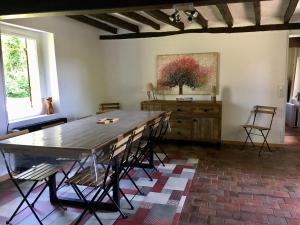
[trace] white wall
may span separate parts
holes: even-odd
[[[284,129],[284,115],[285,96],[280,96],[280,88],[282,88],[282,95],[285,95],[287,60],[288,32],[284,31],[279,32],[242,33],[240,34],[188,34],[176,36],[144,39],[120,40],[101,41],[101,51],[103,62],[103,84],[105,82],[104,101],[120,101],[124,109],[139,109],[139,102],[146,99],[146,94],[142,91],[144,83],[151,82],[155,84],[156,78],[156,56],[162,54],[220,52],[219,85],[219,89],[220,95],[217,97],[223,101],[222,140],[244,140],[244,133],[240,125],[245,123],[249,117],[249,113],[253,106],[258,104],[265,105],[271,105],[279,107],[270,138],[271,143],[283,143]],[[168,99],[174,99],[178,96],[164,96]],[[199,96],[194,96],[196,100]],[[165,98],[161,96],[158,98]]]
[[[124,109],[139,109],[139,102],[147,98],[142,89],[145,83],[149,82],[156,83],[156,56],[160,54],[211,52],[220,52],[219,82],[220,94],[217,98],[223,100],[222,140],[242,140],[245,134],[241,129],[240,125],[246,122],[251,108],[256,104],[275,105],[279,107],[271,135],[271,142],[278,143],[283,142],[284,128],[284,114],[283,109],[285,98],[279,96],[279,87],[285,88],[286,79],[288,31],[233,34],[189,34],[158,38],[123,40],[99,41],[99,35],[98,30],[72,20],[68,18],[58,17],[42,18],[27,19],[8,21],[18,24],[54,33],[61,107],[61,112],[70,117],[76,117],[96,112],[99,102],[106,101],[120,101]],[[175,99],[176,96],[166,96],[167,99]]]
[[[93,114],[97,111],[98,105],[101,101],[101,97],[103,92],[103,83],[101,79],[101,63],[102,65],[101,54],[99,47],[100,43],[98,29],[83,24],[66,17],[49,17],[45,18],[39,18],[12,20],[8,20],[4,22],[17,24],[23,26],[54,33],[54,37],[56,60],[57,68],[59,95],[60,99],[60,113],[72,119],[91,114]]]

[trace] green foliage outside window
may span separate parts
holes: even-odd
[[[2,47],[4,67],[5,78],[6,96],[14,98],[22,98],[30,96],[30,88],[28,76],[27,58],[26,49],[26,39],[24,38],[8,35],[2,35],[1,39],[2,43]]]

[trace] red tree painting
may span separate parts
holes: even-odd
[[[179,87],[179,95],[183,94],[183,86],[190,87],[192,89],[199,88],[209,77],[213,70],[212,66],[207,67],[201,66],[199,62],[191,56],[179,56],[165,64],[160,68],[158,82],[158,86],[165,88],[173,88],[177,86]]]

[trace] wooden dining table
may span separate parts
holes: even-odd
[[[118,139],[134,130],[134,129],[150,122],[164,114],[164,111],[127,111],[119,110],[105,113],[70,122],[65,124],[26,134],[12,138],[0,141],[0,149],[7,153],[19,153],[29,155],[33,157],[44,156],[42,157],[82,159],[87,156],[98,152],[117,141]],[[50,200],[53,204],[58,203],[58,199],[62,204],[78,207],[84,207],[84,202],[79,199],[60,198],[57,194],[56,183],[56,178],[55,175],[49,178],[50,187],[49,188]],[[118,205],[120,204],[119,187],[119,179],[114,179],[113,187],[113,199]],[[116,210],[113,204],[101,203],[95,203],[95,209]],[[100,124],[96,122],[104,118],[117,118],[116,122],[109,124]]]

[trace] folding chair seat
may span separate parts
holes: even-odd
[[[23,198],[19,205],[11,216],[6,222],[6,224],[10,224],[14,217],[21,212],[20,210],[25,201],[28,206],[39,223],[39,224],[43,224],[42,221],[45,218],[55,210],[55,209],[42,219],[40,219],[35,211],[34,206],[37,201],[45,190],[49,185],[48,180],[50,176],[53,176],[61,169],[57,167],[46,163],[42,163],[27,170],[19,174],[15,175],[10,167],[9,161],[6,157],[4,152],[1,149],[1,153],[4,159],[5,165],[11,180],[14,184]],[[29,203],[28,198],[33,190],[37,187],[37,184],[42,181],[45,182],[46,185],[42,188],[32,203]],[[25,194],[22,190],[19,183],[23,181],[33,182],[33,184]],[[0,137],[0,140],[2,140],[18,136],[23,134],[28,133],[28,129],[27,132],[22,131],[16,132]],[[61,203],[59,201],[59,207],[63,208]]]
[[[71,165],[65,172],[64,167],[62,167],[61,171],[64,176],[61,180],[59,184],[57,185],[57,189],[58,189],[62,188],[64,183],[69,177],[69,176],[72,172],[72,171],[76,169],[75,174],[79,172],[80,170],[84,170],[85,169],[84,165],[85,165],[89,158],[89,156],[87,156],[82,159],[72,158],[58,158],[55,160],[59,163],[57,164],[65,164],[70,163]],[[78,168],[77,166],[78,163]]]
[[[113,167],[115,156],[122,160],[124,160],[125,155],[131,142],[131,134],[124,137],[110,147],[109,156],[108,158],[96,153],[92,155],[92,165],[78,172],[74,176],[67,180],[67,183],[71,185],[76,191],[86,204],[86,206],[84,210],[75,223],[78,225],[88,211],[92,213],[96,218],[99,224],[103,224],[92,205],[95,202],[102,202],[105,196],[109,197],[109,198],[119,211],[123,218],[126,218],[120,208],[110,195],[109,190],[113,186],[113,182],[117,182],[116,179],[119,179],[119,170],[114,172]],[[87,195],[84,195],[78,186],[83,186],[92,188],[92,191],[88,195],[94,193],[89,202],[87,200]],[[127,198],[121,189],[119,189],[121,194],[124,196],[125,200]]]
[[[259,155],[260,155],[262,150],[263,150],[264,145],[266,144],[268,150],[271,152],[271,149],[267,141],[268,136],[271,130],[273,119],[275,115],[277,107],[265,106],[259,106],[259,105],[254,107],[254,111],[253,112],[254,114],[252,124],[248,124],[242,125],[245,131],[247,136],[246,139],[243,144],[242,149],[246,146],[248,139],[254,148],[255,146],[251,136],[253,135],[260,136],[263,138],[263,142],[261,146],[260,147]],[[268,116],[270,117],[268,118],[263,118],[268,120],[266,124],[266,125],[257,124],[260,122],[257,120],[261,119],[259,117],[263,115]],[[258,131],[260,133],[255,133],[254,131]]]

